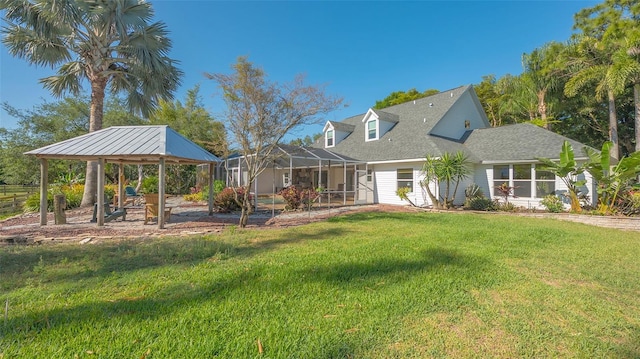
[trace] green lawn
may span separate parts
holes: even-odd
[[[9,300],[8,319],[0,324],[0,359],[13,358],[417,358],[440,357],[640,357],[640,234],[563,222],[501,215],[451,214],[362,213],[286,230],[241,231],[230,229],[222,236],[156,239],[93,244],[0,247],[0,301]]]

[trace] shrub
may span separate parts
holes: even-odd
[[[552,194],[545,196],[540,202],[540,204],[544,206],[547,210],[548,212],[555,213],[559,213],[564,211],[564,207],[562,201],[558,196]]]
[[[516,212],[518,209],[514,204],[509,202],[504,202],[506,203],[496,203],[497,207],[498,210],[508,212]]]
[[[56,186],[50,188],[47,194],[47,211],[53,211],[53,202],[54,194],[64,194],[66,198],[66,209],[78,208],[81,203],[84,190],[84,185],[80,184]],[[36,192],[27,198],[23,206],[23,210],[26,212],[36,212],[40,210],[40,193]]]
[[[305,207],[311,207],[320,194],[317,190],[312,188],[303,190],[296,187],[292,185],[281,190],[278,194],[282,196],[286,203],[285,209],[290,210],[294,210],[298,209],[302,204]]]
[[[619,199],[617,206],[622,214],[627,215],[627,216],[640,214],[640,191],[636,190],[631,190],[626,193],[622,194]]]
[[[158,177],[156,176],[150,176],[144,178],[141,185],[142,192],[146,194],[147,193],[158,193],[159,181]]]
[[[219,193],[215,197],[214,202],[214,206],[221,212],[227,212],[236,211],[241,209],[240,202],[244,194],[245,189],[242,187],[235,188],[230,187],[226,187]]]
[[[479,197],[477,198],[471,199],[469,202],[468,208],[472,210],[483,211],[495,211],[496,209],[494,202],[489,199],[483,197]]]
[[[478,184],[472,183],[465,188],[465,195],[466,199],[470,202],[472,200],[476,198],[484,198],[484,195],[482,190]]]
[[[406,187],[399,187],[396,191],[396,195],[402,200],[404,200],[408,202],[413,206],[415,207],[415,205],[408,196],[408,193],[412,192],[410,188],[405,186]]]
[[[190,190],[191,193],[183,196],[185,200],[193,202],[204,201],[208,201],[209,192],[209,188],[210,187],[206,186],[202,188],[198,187],[191,187]],[[214,198],[225,189],[225,182],[221,180],[214,180]]]

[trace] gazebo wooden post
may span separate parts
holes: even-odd
[[[103,158],[99,158],[98,161],[97,186],[97,226],[104,226],[105,214],[104,182],[105,171],[104,166],[105,168],[105,161]]]
[[[47,215],[48,201],[47,197],[48,181],[48,162],[46,158],[41,158],[40,161],[41,178],[40,183],[41,181],[40,192],[40,225],[43,226],[47,224]]]
[[[165,184],[166,180],[165,175],[165,160],[163,156],[159,160],[159,187],[158,194],[159,192],[158,209],[158,229],[164,229],[165,215]]]
[[[209,168],[209,177],[208,186],[209,184],[208,202],[209,216],[213,216],[213,212],[214,190],[214,163],[210,162],[208,166]]]
[[[118,209],[121,210],[124,206],[124,205],[126,198],[126,194],[124,190],[124,165],[121,161],[119,164],[118,186]]]

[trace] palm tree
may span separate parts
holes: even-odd
[[[537,101],[537,112],[540,117],[540,121],[546,129],[550,129],[551,120],[548,116],[550,109],[549,102],[546,97],[559,86],[559,74],[564,67],[560,55],[564,49],[564,44],[556,42],[549,42],[543,46],[534,50],[529,54],[522,55],[522,62],[524,70],[522,76],[530,91],[534,93]]]
[[[564,91],[567,96],[571,97],[576,95],[581,89],[590,84],[596,83],[596,99],[601,101],[606,93],[608,103],[609,113],[609,138],[612,143],[611,156],[615,158],[619,158],[619,144],[617,127],[618,123],[615,101],[616,97],[621,91],[614,80],[617,76],[613,64],[610,48],[605,48],[602,42],[590,37],[582,36],[572,45],[569,65],[572,75],[565,85]]]
[[[127,0],[94,1],[86,0],[39,1],[34,3],[28,0],[0,0],[0,10],[4,10],[7,26],[2,29],[4,44],[11,54],[38,66],[58,67],[57,75],[44,78],[39,81],[57,97],[67,93],[79,95],[83,81],[87,81],[91,88],[91,104],[89,132],[102,129],[104,99],[107,88],[113,93],[125,92],[127,103],[131,111],[140,111],[146,116],[160,99],[171,99],[173,91],[177,88],[182,72],[174,66],[174,62],[167,55],[172,46],[163,22],[149,23],[153,16],[151,5],[143,1]],[[94,204],[97,187],[97,164],[88,162],[85,187],[82,205],[86,206]]]

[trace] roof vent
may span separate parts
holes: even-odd
[[[453,97],[453,92],[452,93],[451,91],[450,96]]]
[[[429,103],[429,107],[433,107],[433,103]]]
[[[413,100],[413,104],[416,104],[416,102],[417,101]]]
[[[423,123],[426,123],[426,118],[423,118]]]

